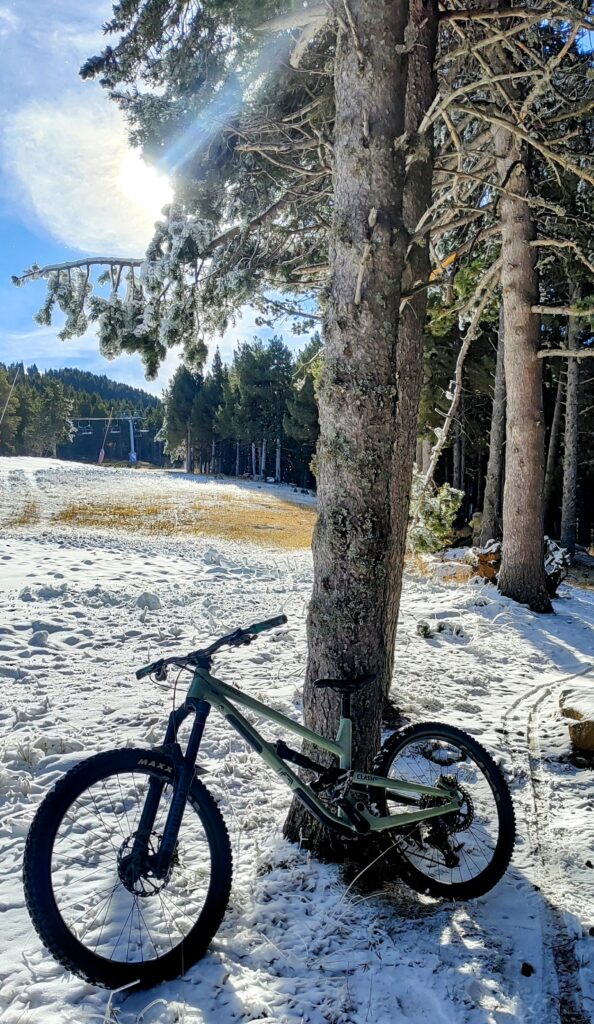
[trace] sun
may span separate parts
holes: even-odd
[[[173,191],[169,179],[145,163],[139,150],[129,150],[123,158],[117,184],[119,189],[126,199],[140,211],[153,219],[157,219],[163,207],[172,201]]]

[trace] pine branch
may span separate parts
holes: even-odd
[[[86,257],[81,259],[57,264],[47,265],[35,269],[31,269],[18,277],[13,275],[12,280],[14,284],[19,285],[30,279],[38,279],[55,272],[67,271],[78,268],[84,268],[88,270],[91,266],[100,266],[125,268],[130,267],[140,267],[145,261],[140,258],[94,257]]]
[[[58,264],[48,265],[30,270],[19,277],[13,276],[13,283],[19,285],[28,280],[40,279],[54,272],[66,271],[77,268],[88,268],[92,266],[104,266],[110,269],[140,267],[147,263],[147,259],[108,257],[86,257],[81,259]],[[211,256],[217,249],[233,240],[243,233],[248,232],[262,225],[268,221],[281,209],[295,199],[295,190],[303,186],[298,183],[289,189],[277,200],[246,224],[239,223],[234,225],[211,240],[207,245],[201,256]],[[318,176],[324,176],[322,172]]]

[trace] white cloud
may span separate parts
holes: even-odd
[[[292,320],[287,317],[272,328],[257,326],[256,321],[258,313],[247,304],[240,310],[235,323],[230,325],[222,336],[210,338],[208,342],[209,355],[207,365],[211,363],[215,350],[219,348],[223,362],[231,364],[234,352],[242,342],[252,342],[256,337],[265,341],[275,335],[281,337],[285,344],[294,352],[304,348],[309,340],[309,334],[295,334],[291,327]]]
[[[0,4],[0,38],[8,35],[14,32],[19,25],[19,20],[15,13],[5,6]]]
[[[159,396],[173,373],[179,361],[179,351],[173,350],[168,353],[160,369],[157,380],[147,381],[139,355],[124,354],[112,360],[107,360],[100,354],[96,336],[92,328],[83,336],[73,338],[63,342],[57,337],[57,328],[38,327],[20,332],[0,332],[0,361],[9,364],[24,361],[26,367],[34,363],[41,370],[74,366],[98,374],[103,374],[111,379],[129,384],[143,389]]]
[[[83,252],[117,255],[142,255],[151,235],[154,222],[171,195],[168,183],[142,164],[139,157],[130,150],[121,113],[103,95],[71,93],[63,96],[59,102],[32,102],[8,115],[4,135],[4,161],[17,188],[19,198],[56,239]]]

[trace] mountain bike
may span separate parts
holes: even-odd
[[[285,624],[284,614],[229,633],[202,650],[160,659],[135,672],[139,680],[149,676],[164,682],[171,667],[191,671],[192,677],[184,702],[171,712],[163,744],[150,749],[119,749],[98,754],[78,764],[58,782],[39,807],[27,838],[24,860],[24,885],[29,914],[45,946],[64,966],[91,982],[111,988],[129,985],[147,987],[183,973],[204,955],[224,916],[231,888],[232,856],[227,830],[219,808],[200,777],[207,773],[196,764],[208,714],[213,706],[319,822],[345,839],[381,840],[395,872],[416,890],[439,898],[466,899],[483,895],[501,878],[511,858],[515,832],[514,813],[508,787],[499,768],[479,743],[456,728],[434,723],[415,725],[393,734],[380,750],[373,772],[354,771],[351,761],[351,697],[375,678],[320,679],[313,685],[338,691],[342,703],[337,738],[327,739],[210,674],[213,657],[222,648],[250,644],[261,632]],[[336,759],[330,768],[286,744],[264,739],[238,706],[285,728]],[[179,741],[180,726],[193,715],[185,751]],[[313,781],[305,782],[295,771],[304,768]]]

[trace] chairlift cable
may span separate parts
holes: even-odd
[[[110,413],[105,432],[102,445],[100,451],[105,451],[105,447],[106,441],[110,426],[113,414],[113,410],[110,410]]]
[[[17,367],[16,372],[5,403],[4,408],[0,417],[0,426],[1,426],[9,404],[21,367],[20,363]]]

